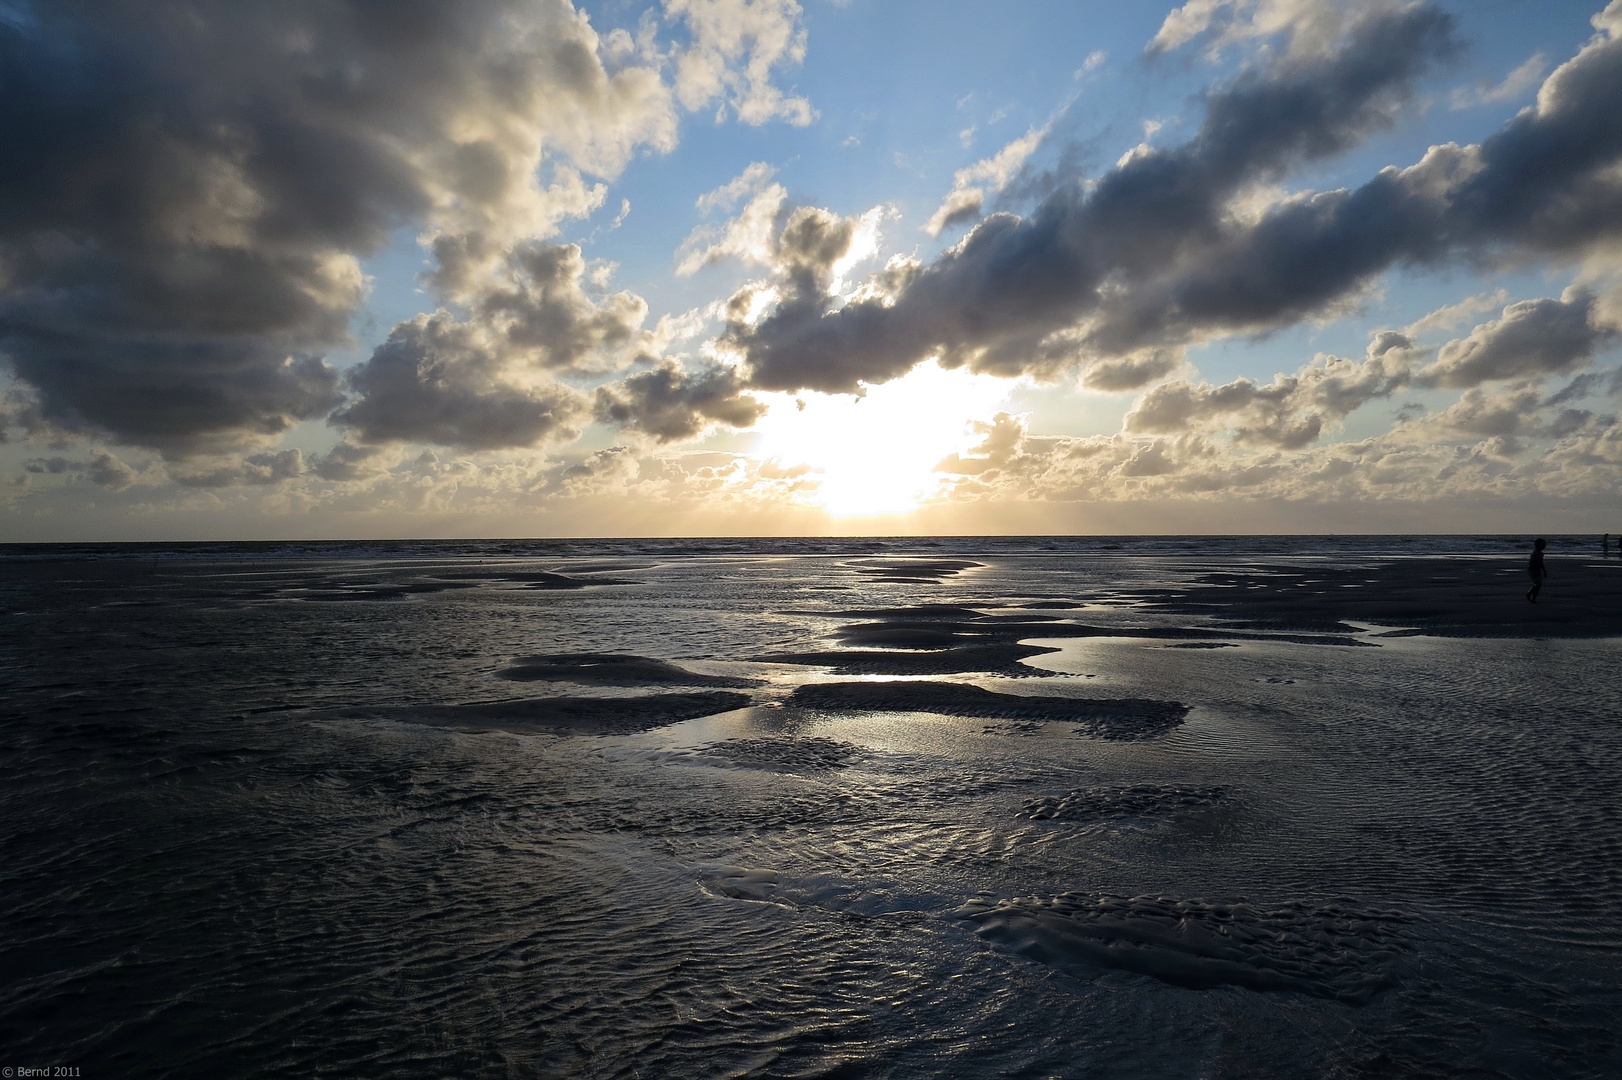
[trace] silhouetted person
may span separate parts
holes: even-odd
[[[1602,540],[1602,559],[1608,558],[1610,545],[1609,534],[1605,534]],[[1619,538],[1618,547],[1619,553],[1619,557],[1622,557],[1622,538]]]
[[[1533,584],[1526,594],[1526,598],[1531,602],[1536,603],[1539,594],[1547,573],[1544,561],[1544,551],[1548,542],[1544,539],[1540,538],[1535,541],[1533,550],[1528,563],[1528,572]]]

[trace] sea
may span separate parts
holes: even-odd
[[[1522,613],[1529,536],[768,538],[0,545],[0,1063],[7,1077],[609,1077],[1614,1078],[1622,1068],[1622,621],[1543,630],[1447,623],[1450,590],[1477,589]],[[1608,573],[1597,536],[1550,536],[1549,611],[1578,563]],[[1335,605],[1401,585],[1405,617],[1361,618]],[[1255,606],[1311,593],[1304,607]]]

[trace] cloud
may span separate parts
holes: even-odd
[[[257,454],[222,462],[202,463],[191,461],[169,467],[168,474],[173,483],[186,488],[211,488],[271,486],[298,478],[306,472],[301,451],[295,448],[276,452]]]
[[[132,485],[140,474],[134,469],[113,455],[103,450],[96,450],[89,461],[81,461],[60,457],[30,459],[24,465],[26,472],[36,474],[76,474],[96,485],[111,491],[121,491]]]
[[[308,462],[309,471],[316,476],[333,482],[352,482],[378,476],[398,462],[400,456],[396,449],[385,445],[360,445],[347,441],[340,441],[324,454],[317,455]]]
[[[333,423],[349,428],[354,438],[363,443],[398,442],[430,443],[476,450],[486,450],[532,446],[548,439],[576,439],[589,410],[584,395],[545,376],[520,361],[507,340],[483,324],[462,321],[443,311],[399,324],[368,361],[348,376],[359,400],[334,414]]]
[[[104,451],[98,451],[94,455],[86,471],[87,477],[92,483],[112,491],[119,491],[130,486],[138,475],[135,470],[111,454]]]
[[[723,197],[733,201],[752,191],[751,186],[739,186],[735,197],[730,190],[744,180],[761,183],[740,213],[721,227],[700,225],[684,240],[677,253],[677,276],[689,276],[708,266],[728,258],[735,258],[748,265],[767,265],[771,260],[782,209],[788,197],[787,190],[780,184],[764,184],[770,173],[758,173],[753,178],[747,169],[740,177],[709,195],[725,192]],[[719,201],[709,205],[722,205]]]
[[[1106,392],[1117,392],[1138,389],[1169,375],[1184,364],[1184,350],[1179,347],[1169,348],[1152,348],[1124,356],[1092,360],[1083,368],[1081,382],[1086,388]]]
[[[691,44],[675,52],[675,91],[686,108],[696,110],[720,99],[742,122],[756,126],[776,118],[801,127],[811,124],[817,115],[807,98],[785,95],[772,81],[773,68],[803,61],[807,34],[797,23],[802,10],[796,0],[665,0],[666,17],[685,21],[692,37]]]
[[[477,318],[503,337],[511,357],[527,365],[553,371],[590,371],[616,368],[657,351],[658,345],[653,336],[640,330],[649,310],[641,298],[629,292],[616,292],[594,302],[585,289],[587,269],[579,247],[532,241],[518,245],[510,255],[506,273],[489,284],[476,301]]]
[[[732,180],[698,197],[695,203],[700,212],[707,215],[717,208],[731,210],[744,197],[763,191],[777,170],[763,162],[753,162],[743,172]]]
[[[1387,435],[1350,444],[1281,448],[1281,439],[1223,448],[1197,429],[1175,434],[1037,438],[1027,432],[1023,418],[1001,414],[990,424],[976,425],[983,442],[968,454],[951,456],[936,466],[944,482],[939,502],[1120,502],[1252,499],[1300,503],[1336,502],[1364,506],[1382,502],[1432,503],[1441,499],[1588,498],[1611,493],[1622,479],[1622,428],[1615,417],[1564,407],[1525,384],[1489,393],[1473,388],[1443,415],[1402,425]]]
[[[1428,313],[1404,329],[1403,333],[1412,338],[1418,338],[1436,331],[1452,331],[1484,312],[1500,307],[1507,301],[1508,291],[1500,287],[1491,291],[1476,294]]]
[[[1612,251],[1622,228],[1622,188],[1616,168],[1622,161],[1622,130],[1611,120],[1622,107],[1622,3],[1614,2],[1592,21],[1601,32],[1543,83],[1535,107],[1525,109],[1480,145],[1434,145],[1421,161],[1405,169],[1387,168],[1361,187],[1287,199],[1245,228],[1233,230],[1207,250],[1204,263],[1167,281],[1138,304],[1137,325],[1120,327],[1127,337],[1270,328],[1332,308],[1392,266],[1433,267],[1461,258],[1513,265],[1543,259],[1571,261]]]
[[[1409,383],[1412,343],[1402,334],[1387,332],[1375,336],[1361,362],[1322,354],[1293,375],[1277,375],[1271,383],[1259,384],[1244,378],[1216,386],[1175,379],[1147,390],[1123,419],[1124,432],[1156,434],[1214,433],[1231,429],[1235,444],[1293,450],[1313,444],[1326,430],[1369,401],[1387,397]]]
[[[586,414],[585,396],[549,377],[553,374],[599,373],[658,358],[672,325],[662,321],[659,334],[642,329],[648,310],[643,299],[624,291],[593,300],[586,290],[587,267],[577,245],[527,241],[512,248],[501,276],[491,278],[470,303],[472,312],[463,320],[444,310],[399,324],[368,360],[349,374],[348,382],[357,399],[333,414],[333,422],[351,429],[359,442],[421,442],[485,450],[533,446],[541,441],[578,437],[576,422]]]
[[[1207,32],[1220,12],[1233,6],[1230,0],[1189,0],[1189,2],[1175,9],[1167,15],[1160,29],[1147,48],[1154,53],[1175,50],[1202,34]]]
[[[1001,191],[1022,168],[1029,157],[1045,140],[1049,127],[1044,125],[1009,143],[993,156],[979,161],[955,173],[953,188],[923,228],[930,236],[937,236],[946,228],[978,218],[989,187],[992,194]]]
[[[1531,378],[1566,373],[1586,365],[1599,347],[1617,336],[1618,328],[1594,324],[1595,297],[1589,292],[1572,288],[1561,299],[1543,298],[1518,302],[1504,307],[1501,318],[1477,326],[1468,336],[1448,342],[1439,351],[1437,360],[1418,374],[1421,385],[1455,388],[1474,387],[1488,381]]]
[[[1374,273],[1359,251],[1370,241],[1349,229],[1324,238],[1302,253],[1272,235],[1276,220],[1312,210],[1312,199],[1292,200],[1262,215],[1234,213],[1233,206],[1302,163],[1333,156],[1390,124],[1420,74],[1454,51],[1451,19],[1433,6],[1417,5],[1347,17],[1332,50],[1291,48],[1207,95],[1205,122],[1190,143],[1168,149],[1146,148],[1093,182],[1064,182],[1026,219],[995,213],[933,263],[914,274],[898,296],[810,314],[804,306],[787,303],[751,327],[732,329],[725,340],[745,357],[755,382],[767,388],[854,392],[861,383],[892,379],[928,357],[982,371],[1019,373],[1029,361],[1048,366],[1061,349],[1077,364],[1178,344],[1212,333],[1260,331],[1325,311]],[[1255,265],[1263,257],[1286,265]]]
[[[1517,100],[1539,82],[1547,68],[1547,58],[1541,51],[1530,57],[1505,77],[1503,81],[1495,86],[1486,80],[1475,86],[1456,88],[1450,95],[1449,99],[1452,109],[1463,109],[1485,104],[1494,104]]]
[[[718,365],[692,374],[670,361],[652,370],[633,374],[617,386],[599,387],[595,397],[595,415],[599,421],[651,436],[659,443],[695,438],[715,423],[747,428],[767,412],[767,406],[746,393],[734,369]]]
[[[1193,0],[1170,12],[1144,52],[1150,59],[1198,40],[1204,42],[1207,59],[1217,60],[1229,47],[1284,35],[1287,57],[1298,62],[1332,54],[1350,26],[1368,16],[1388,16],[1410,5],[1409,0],[1360,0],[1355,4],[1337,0]]]
[[[1543,426],[1535,412],[1541,402],[1542,395],[1537,387],[1528,383],[1521,384],[1492,394],[1473,386],[1448,408],[1416,424],[1413,432],[1404,433],[1411,438],[1426,435],[1489,437],[1504,438],[1534,434]]]
[[[776,90],[772,74],[804,53],[793,2],[672,1],[667,12],[691,31],[675,58],[676,86],[664,80],[671,61],[649,34],[600,36],[568,0],[467,0],[453,4],[220,4],[206,0],[109,1],[92,5],[33,5],[30,17],[0,23],[0,355],[38,396],[40,418],[58,428],[153,447],[175,460],[273,440],[297,423],[324,415],[337,402],[339,379],[322,354],[348,342],[348,322],[368,291],[360,265],[403,227],[417,227],[436,259],[430,282],[442,297],[474,305],[498,303],[515,252],[603,204],[606,186],[638,152],[673,149],[682,103],[697,107],[720,97],[747,122],[810,119],[809,103]]]
[[[1025,418],[1002,412],[995,415],[990,423],[974,421],[971,426],[976,433],[983,436],[982,441],[966,454],[951,454],[935,466],[937,472],[966,476],[976,476],[1007,468],[1023,448],[1028,435]]]

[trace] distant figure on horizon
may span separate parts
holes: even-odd
[[[1533,584],[1526,594],[1526,598],[1532,603],[1536,602],[1547,573],[1544,561],[1544,551],[1547,545],[1547,540],[1540,538],[1535,541],[1533,550],[1528,563],[1528,571]]]
[[[1602,559],[1609,557],[1609,550],[1610,546],[1609,535],[1607,532],[1602,539]],[[1622,557],[1622,538],[1619,538],[1618,547],[1619,553],[1619,557]]]

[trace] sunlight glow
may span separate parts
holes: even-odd
[[[1015,389],[1015,383],[961,369],[944,371],[932,361],[891,382],[870,388],[863,399],[809,392],[796,395],[770,395],[770,413],[757,423],[758,438],[752,454],[790,466],[805,464],[822,474],[815,500],[836,517],[905,513],[935,493],[941,479],[933,467],[948,455],[969,450],[978,440],[968,424],[991,417]]]

